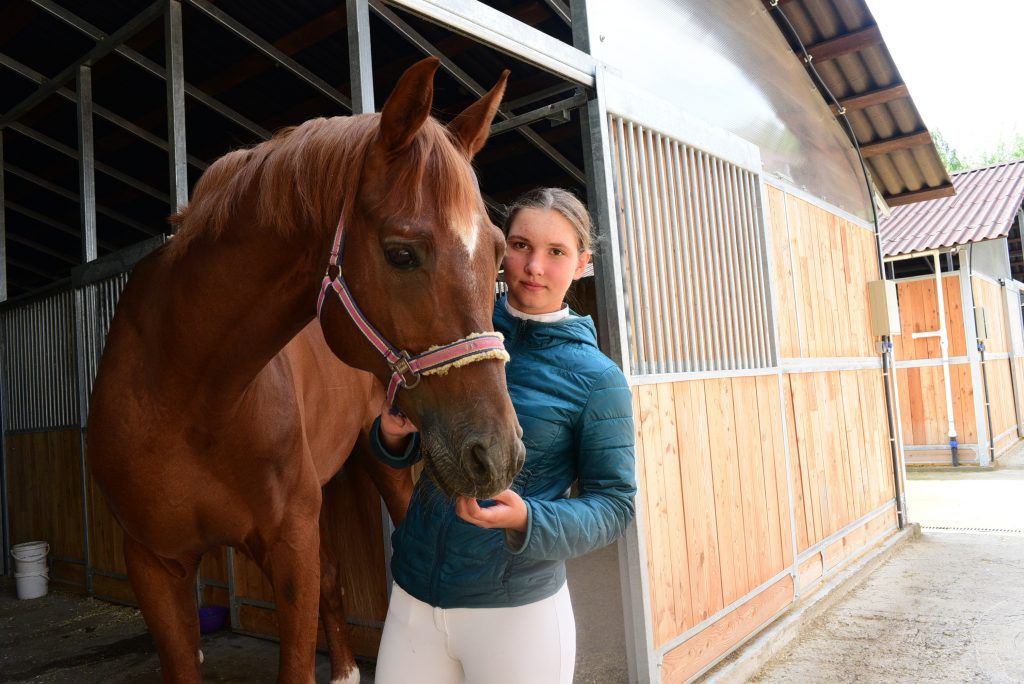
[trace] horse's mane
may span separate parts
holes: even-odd
[[[269,140],[250,148],[231,151],[212,164],[196,184],[189,205],[169,219],[180,228],[168,247],[172,255],[183,255],[196,237],[206,236],[214,240],[227,230],[245,197],[255,197],[258,222],[286,236],[312,228],[334,227],[344,198],[350,198],[359,174],[378,132],[379,113],[348,117],[320,118],[280,130]],[[434,201],[447,225],[469,225],[479,202],[474,174],[445,127],[430,117],[408,147],[389,162],[390,178],[378,208],[386,216],[413,216],[423,210],[425,201]]]

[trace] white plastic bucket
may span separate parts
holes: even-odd
[[[15,568],[16,592],[19,599],[29,599],[38,598],[46,595],[48,590],[48,575],[47,558],[49,547],[47,542],[38,541],[19,544],[12,547],[11,554],[15,562]]]

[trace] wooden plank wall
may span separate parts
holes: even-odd
[[[655,648],[661,653],[661,681],[687,681],[774,617],[799,595],[894,527],[893,478],[881,373],[868,325],[866,282],[878,276],[874,238],[870,231],[778,189],[768,187],[768,209],[775,302],[782,366],[751,377],[707,378],[634,386],[634,408],[637,421],[638,481],[642,492],[649,595]],[[843,370],[851,358],[862,361],[864,368]],[[813,359],[813,373],[801,359]],[[729,613],[724,608],[740,601]]]
[[[774,187],[768,187],[767,195],[776,300],[775,310],[779,328],[780,354],[783,358],[834,357],[876,357],[870,333],[865,282],[878,278],[874,237],[872,232]]]
[[[914,362],[943,358],[938,337],[912,339],[913,333],[936,331],[939,325],[938,301],[934,278],[924,278],[897,282],[902,334],[893,338],[895,358],[899,366],[896,371],[902,426],[905,446],[935,446],[934,450],[909,449],[904,453],[908,463],[948,462],[951,458],[949,450],[949,417],[945,397],[946,383],[942,366],[921,364]],[[959,273],[951,273],[942,277],[947,335],[953,418],[958,441],[961,445],[976,445],[979,439],[971,365],[967,358],[968,351]],[[958,456],[962,462],[977,461],[977,452],[963,449]]]
[[[5,440],[8,486],[8,510],[11,545],[32,541],[46,541],[50,547],[50,554],[64,560],[52,559],[51,580],[85,588],[82,493],[80,468],[79,431],[74,428],[50,431],[9,434]]]
[[[938,307],[934,279],[927,278],[900,281],[898,287],[903,334],[894,338],[895,357],[899,365],[897,376],[904,443],[908,447],[935,446],[934,450],[908,449],[905,456],[910,463],[948,462],[948,417],[945,399],[945,382],[942,366],[914,362],[942,358],[938,338],[912,338],[912,333],[936,330],[938,326]],[[975,306],[985,308],[988,327],[984,372],[987,380],[997,456],[1018,442],[1010,355],[1023,352],[1012,341],[1010,325],[1019,324],[1019,318],[1007,320],[1006,291],[996,283],[974,275],[971,279]],[[946,308],[946,324],[949,337],[950,375],[954,423],[960,445],[977,445],[981,439],[980,449],[987,448],[987,435],[979,435],[975,393],[982,392],[982,387],[974,387],[963,318],[971,309],[962,302],[959,272],[943,276],[943,291]],[[976,452],[964,450],[959,454],[962,462],[977,461]],[[987,414],[980,415],[982,428],[987,425]],[[1019,379],[1024,380],[1024,370],[1018,370]]]

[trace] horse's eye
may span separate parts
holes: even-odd
[[[419,265],[417,257],[415,253],[412,249],[405,247],[390,247],[385,250],[385,254],[388,261],[392,266],[402,269],[412,269]]]

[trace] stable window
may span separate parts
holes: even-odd
[[[632,374],[641,375],[758,369],[774,366],[776,353],[773,342],[764,229],[758,176],[754,172],[614,113],[609,117],[624,292]]]

